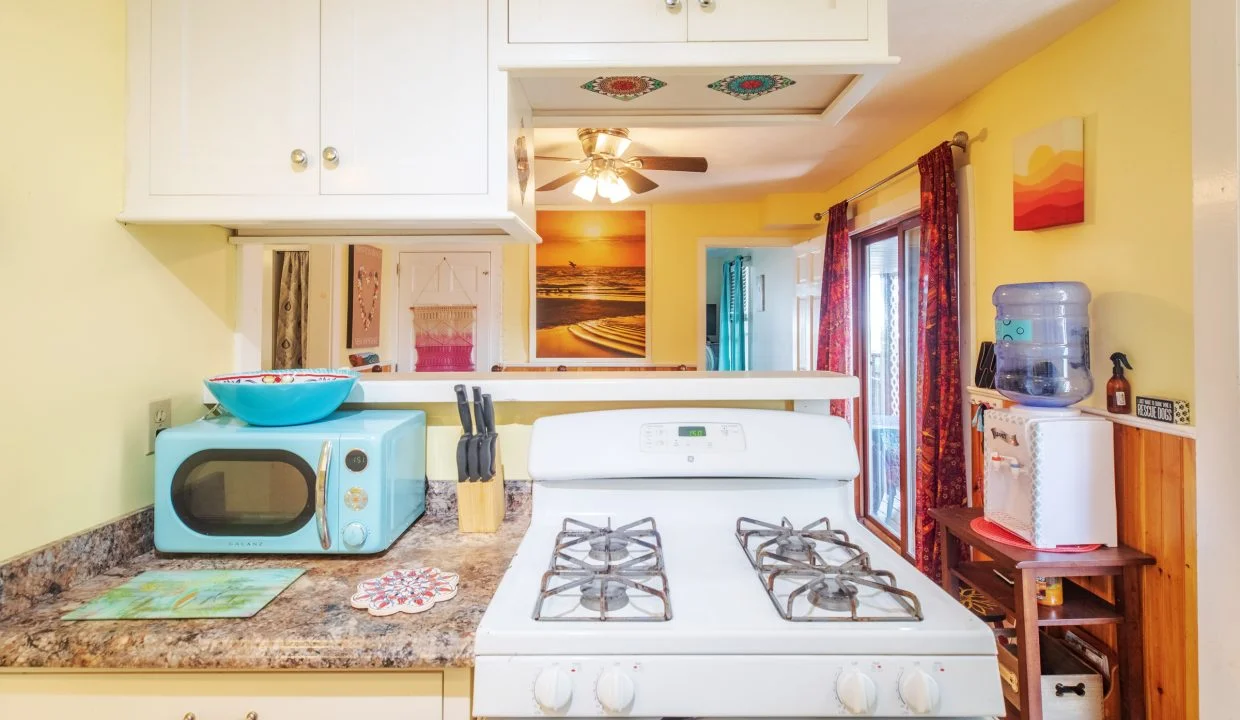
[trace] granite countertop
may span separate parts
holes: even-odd
[[[529,517],[509,518],[496,535],[458,533],[455,521],[423,517],[383,555],[360,557],[304,556],[175,556],[147,553],[71,586],[62,593],[0,622],[0,668],[78,668],[144,670],[195,669],[218,670],[295,669],[425,669],[472,665],[475,632],[484,612],[525,531]],[[90,621],[68,622],[59,619],[63,614],[144,570],[218,569],[303,566],[307,572],[253,618],[218,620]],[[458,596],[423,613],[375,617],[348,604],[357,583],[394,568],[432,566],[460,574]]]

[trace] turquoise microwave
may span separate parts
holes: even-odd
[[[165,553],[371,554],[386,550],[425,510],[426,472],[426,424],[424,411],[339,411],[319,422],[289,427],[256,427],[229,416],[201,420],[164,431],[156,438],[154,526],[155,547]]]

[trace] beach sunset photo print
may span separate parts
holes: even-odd
[[[647,244],[645,211],[589,211],[549,210],[537,212],[537,230],[543,241],[535,247],[534,352],[535,359],[596,361],[641,360],[647,359]]]
[[[1015,139],[1014,147],[1014,229],[1018,231],[1039,229],[1084,222],[1085,216],[1085,189],[1083,139],[1083,118],[1065,118]]]

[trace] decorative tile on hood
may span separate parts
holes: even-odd
[[[795,84],[794,80],[781,75],[735,75],[726,77],[708,85],[707,87],[744,101],[748,101],[780,90]]]
[[[655,91],[666,86],[665,82],[649,76],[600,76],[582,85],[583,89],[608,97],[627,102]]]

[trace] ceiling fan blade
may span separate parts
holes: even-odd
[[[641,163],[640,168],[644,170],[661,170],[705,173],[708,168],[707,158],[700,157],[642,156],[631,158]]]
[[[539,192],[554,190],[568,184],[583,174],[579,171],[573,171],[562,176],[536,189]]]
[[[554,156],[535,155],[536,160],[554,161],[565,162],[580,162],[583,158],[570,158]]]
[[[641,194],[657,188],[658,184],[639,172],[629,169],[621,174],[621,178],[634,194]]]

